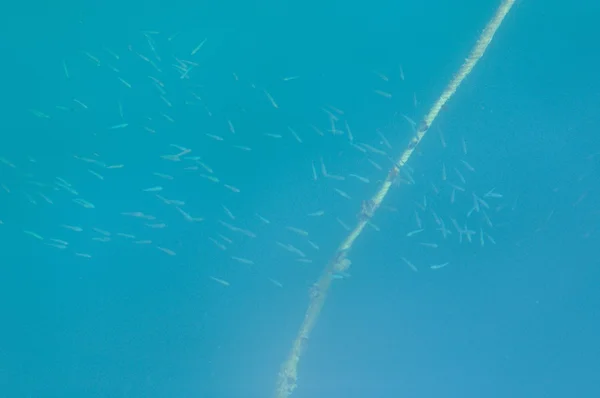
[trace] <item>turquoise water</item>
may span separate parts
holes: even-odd
[[[413,134],[411,121],[418,123],[462,63],[499,1],[383,2],[366,3],[196,2],[11,3],[2,15],[3,124],[0,145],[0,315],[0,397],[194,397],[239,398],[272,396],[277,374],[303,318],[312,285],[357,220],[362,202],[370,199]],[[442,111],[371,222],[349,253],[350,270],[337,275],[300,365],[296,397],[598,397],[598,272],[599,173],[597,20],[600,6],[590,2],[569,3],[520,1],[512,9],[481,62]]]

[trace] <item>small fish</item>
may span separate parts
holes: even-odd
[[[231,191],[235,193],[239,193],[240,192],[240,188],[239,190],[238,188],[227,184],[223,184],[224,187]]]
[[[78,204],[87,209],[93,209],[96,207],[92,203],[80,198],[76,198],[72,201]]]
[[[68,225],[60,225],[64,228],[69,229],[76,232],[81,232],[84,230],[81,227]]]
[[[274,285],[278,287],[283,288],[283,285],[278,281],[274,279],[269,278],[269,281],[274,284]]]
[[[417,267],[408,260],[406,258],[402,257],[401,258],[405,263],[407,265],[415,272],[419,272],[418,271]]]
[[[386,98],[392,98],[392,94],[381,90],[374,90],[375,93]]]
[[[80,253],[78,252],[74,254],[76,255],[76,256],[84,258],[91,258],[93,257],[89,254],[85,253]]]
[[[228,281],[218,278],[211,276],[209,276],[209,278],[218,283],[224,286],[230,286],[230,283]]]
[[[143,189],[143,192],[158,192],[163,190],[163,187],[161,186],[154,186],[149,188]]]
[[[203,41],[192,50],[190,56],[192,56],[194,55],[203,47],[207,40],[207,38],[206,37]]]
[[[270,221],[257,213],[255,214],[259,219],[259,220],[263,222],[265,224],[270,224]]]
[[[347,175],[350,177],[352,177],[364,183],[370,183],[370,180],[368,178],[360,176],[361,175],[352,174]]]
[[[113,130],[116,129],[120,129],[128,127],[130,125],[127,123],[123,123],[115,125],[114,125],[109,128],[109,129]]]
[[[157,246],[158,249],[171,256],[175,256],[176,254],[175,252],[169,249],[163,247]]]
[[[345,192],[337,188],[333,188],[336,193],[337,193],[344,198],[347,199],[351,200],[351,197]]]
[[[232,259],[243,264],[252,265],[255,263],[253,261],[248,259],[235,256],[231,256],[231,260]]]
[[[435,270],[440,269],[448,265],[450,263],[448,262],[445,263],[433,265],[430,266],[430,269]]]
[[[211,237],[207,238],[220,249],[224,251],[227,250],[227,247],[223,244],[215,239]]]
[[[307,231],[297,228],[290,226],[286,226],[286,229],[297,234],[304,236],[308,236],[309,234]]]
[[[410,237],[414,235],[424,231],[425,230],[421,228],[421,229],[414,230],[407,233],[406,236],[409,237]]]
[[[22,231],[26,234],[31,236],[39,240],[44,240],[44,238],[38,234],[34,232],[27,230]]]
[[[222,205],[223,208],[225,212],[230,219],[235,220],[236,217],[233,214],[226,206]]]

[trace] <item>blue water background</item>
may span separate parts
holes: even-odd
[[[390,166],[379,172],[343,139],[328,133],[320,138],[308,125],[327,130],[329,121],[321,108],[330,105],[343,110],[357,140],[382,148],[375,130],[382,130],[394,148],[388,154],[398,156],[412,132],[402,113],[418,122],[456,71],[497,6],[499,1],[251,2],[172,1],[13,3],[5,5],[0,22],[3,85],[0,155],[17,167],[0,164],[0,180],[11,192],[0,191],[0,396],[9,398],[180,397],[242,398],[271,396],[280,364],[286,357],[308,304],[308,291],[346,234],[334,216],[354,225],[361,201],[369,199]],[[336,281],[300,364],[297,397],[600,397],[598,255],[600,131],[597,39],[600,5],[593,1],[565,2],[518,1],[486,54],[440,115],[410,161],[417,184],[396,186],[384,202],[398,211],[380,210],[372,220],[381,230],[366,229],[351,251],[351,277]],[[463,158],[476,168],[467,186],[481,195],[494,187],[503,194],[491,233],[497,244],[453,241],[432,254],[405,236],[415,228],[414,213],[426,194],[441,216],[454,217],[447,193],[431,195],[430,181],[438,181],[442,164],[457,166]],[[169,144],[185,145],[218,171],[220,179],[242,190],[237,195],[159,157],[176,151]],[[282,227],[290,225],[308,230],[321,249],[311,252],[312,264],[299,263],[274,242],[299,240]],[[257,239],[229,234],[235,242],[225,254],[207,239],[224,230],[215,220],[227,220],[222,204],[235,213],[237,223],[257,233]],[[203,223],[190,223],[142,189],[163,184],[166,197],[186,200],[186,212],[206,218]],[[312,181],[310,165],[323,157],[331,173],[365,175],[372,183]],[[92,242],[93,228],[136,235],[178,252],[175,256],[113,236],[111,242]],[[52,183],[58,176],[70,182],[96,209],[85,209],[72,202],[70,194],[36,187],[31,181]],[[169,227],[158,231],[120,213],[138,211],[158,215]],[[162,59],[160,74],[127,48],[149,56],[148,30]],[[199,63],[185,82],[172,67],[176,55]],[[160,100],[147,75],[159,77],[167,87],[172,109]],[[74,155],[125,165],[123,169],[102,170],[75,159]],[[249,154],[205,137],[205,132],[227,137],[227,142],[253,148]],[[69,241],[67,251],[45,245],[49,237]],[[423,233],[427,241],[442,241],[434,225]],[[190,95],[190,87],[199,92],[213,116]],[[119,82],[106,64],[116,67],[132,89]],[[347,202],[330,189],[337,185],[353,198]],[[173,181],[157,180],[153,171],[176,175]],[[230,256],[254,259],[254,266],[237,263]],[[433,273],[427,266],[445,261],[451,264]],[[301,145],[289,135],[288,125],[304,138]],[[402,262],[402,256],[420,267],[416,274]],[[272,94],[280,109],[273,109],[262,89]],[[62,228],[62,224],[83,226],[80,234]],[[192,58],[189,53],[206,37],[206,45]],[[321,218],[305,216],[321,207],[327,214]],[[391,100],[373,92],[378,89],[393,93]],[[264,133],[285,134],[282,140],[269,139]],[[22,231],[32,231],[46,238],[42,242]],[[106,177],[102,181],[87,172],[91,168]],[[216,283],[210,276],[228,280],[230,287]],[[30,109],[48,114],[50,119],[35,117]],[[469,209],[468,199],[459,210],[462,217]],[[39,192],[52,196],[53,204],[46,203]],[[127,129],[109,129],[125,120]],[[237,127],[234,135],[228,129],[227,119]],[[272,222],[263,226],[255,212]],[[468,144],[467,156],[460,147],[463,138]],[[89,253],[90,259],[74,256],[74,252]],[[100,58],[99,67],[85,53]],[[168,111],[173,123],[160,116]]]

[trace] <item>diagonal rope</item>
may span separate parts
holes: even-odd
[[[504,18],[514,4],[515,0],[504,0],[481,34],[470,54],[465,60],[458,72],[453,78],[421,122],[414,137],[410,141],[408,145],[391,169],[382,185],[373,198],[364,204],[358,223],[338,248],[333,259],[328,263],[319,279],[313,286],[310,296],[310,302],[299,330],[287,359],[283,363],[277,380],[275,398],[288,398],[297,386],[297,367],[311,332],[317,321],[324,304],[335,273],[346,270],[350,264],[346,257],[348,252],[388,193],[400,170],[407,162],[446,102],[453,96],[459,86],[472,70],[483,55]]]

